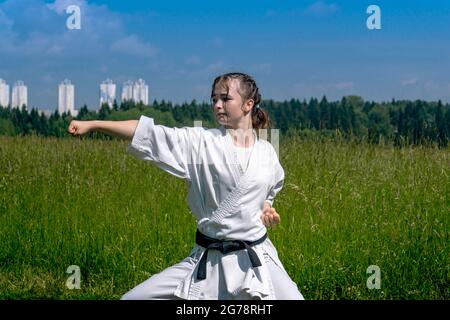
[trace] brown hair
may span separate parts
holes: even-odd
[[[214,81],[212,87],[212,96],[214,93],[214,89],[219,85],[224,87],[228,89],[228,82],[233,79],[239,80],[240,86],[240,90],[237,90],[244,101],[250,99],[254,100],[254,105],[251,112],[252,121],[252,125],[254,129],[267,129],[269,126],[269,122],[270,120],[267,112],[260,107],[257,108],[261,101],[261,95],[254,79],[250,76],[246,74],[237,72],[232,72],[234,73],[229,73],[218,76]]]

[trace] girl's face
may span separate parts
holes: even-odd
[[[247,100],[245,104],[238,90],[239,88],[239,82],[237,79],[233,79],[227,82],[228,89],[224,86],[216,86],[211,97],[213,110],[215,116],[218,122],[228,128],[239,128],[247,119],[245,118],[250,117],[249,113],[253,104],[251,100]],[[250,122],[251,124],[251,117]]]

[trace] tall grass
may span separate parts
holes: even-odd
[[[125,153],[128,142],[115,140],[63,139],[33,137],[0,137],[0,299],[118,299],[124,293],[150,276],[183,259],[189,252],[194,240],[195,222],[188,209],[186,183],[145,162],[139,161]],[[285,185],[273,204],[282,217],[282,224],[268,231],[286,268],[306,299],[449,299],[449,291],[450,151],[419,147],[398,149],[388,146],[378,146],[339,141],[322,141],[291,139],[280,144],[281,161],[286,173]],[[81,272],[81,289],[70,290],[65,286],[69,265],[79,265]],[[378,265],[381,271],[381,289],[368,289],[366,283],[369,276],[366,269],[371,265]]]

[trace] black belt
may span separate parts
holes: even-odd
[[[197,230],[196,235],[196,243],[206,249],[199,263],[197,274],[197,280],[202,280],[206,279],[206,266],[208,250],[212,249],[221,251],[224,254],[235,251],[246,249],[253,268],[261,266],[261,262],[256,253],[251,247],[252,246],[262,243],[267,237],[267,233],[262,237],[255,241],[231,240],[220,240],[208,237]]]

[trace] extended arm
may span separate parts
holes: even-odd
[[[107,134],[116,136],[124,139],[131,140],[133,137],[137,126],[139,121],[137,120],[115,121],[103,121],[99,120],[85,121],[80,121],[74,120],[70,123],[67,131],[74,136],[80,136],[92,131],[99,131]]]

